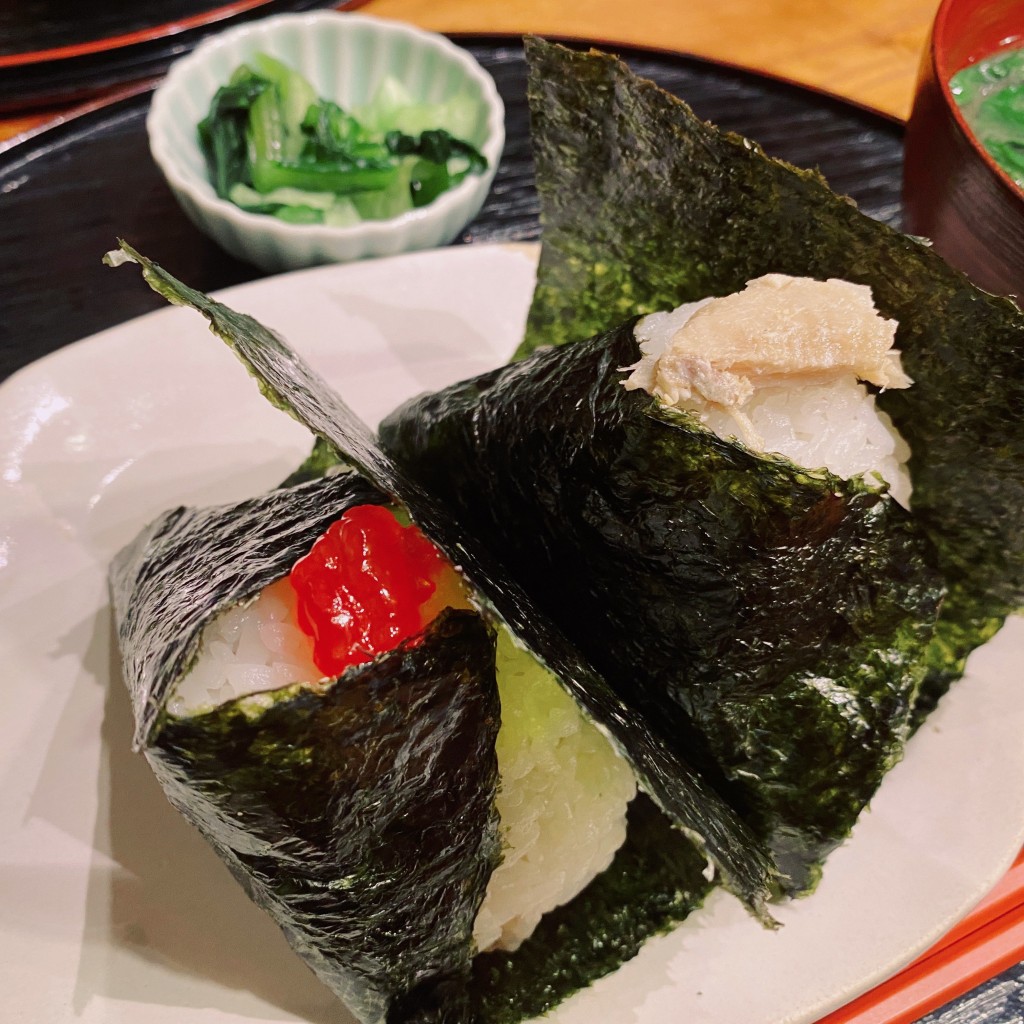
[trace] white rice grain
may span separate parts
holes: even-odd
[[[319,681],[323,676],[313,661],[312,640],[299,627],[295,613],[295,593],[288,580],[284,579],[268,587],[250,604],[233,608],[216,617],[205,629],[200,646],[200,653],[191,671],[182,678],[168,704],[170,713],[181,716],[215,706],[230,699],[298,683]]]

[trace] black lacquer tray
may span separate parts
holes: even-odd
[[[81,0],[20,0],[0,5],[0,114],[48,106],[65,106],[126,82],[152,78],[163,73],[172,61],[192,49],[205,36],[242,22],[278,13],[299,12],[327,6],[352,6],[322,0]]]
[[[262,272],[232,258],[198,232],[183,215],[149,155],[145,124],[151,94],[147,91],[78,116],[0,151],[0,303],[0,378],[63,345],[161,305],[129,277],[106,273],[100,259],[120,235],[194,286],[208,291],[255,278]],[[676,55],[626,50],[620,53],[635,69],[688,101],[700,116],[758,140],[768,152],[801,166],[819,166],[837,190],[854,198],[866,213],[894,224],[899,218],[902,129],[897,122],[808,90],[741,70]],[[458,40],[493,74],[506,106],[508,140],[491,196],[478,217],[461,233],[460,242],[534,239],[539,233],[529,142],[523,53],[518,39],[463,38]]]

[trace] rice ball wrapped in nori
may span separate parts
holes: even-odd
[[[382,443],[423,487],[440,496],[492,550],[503,552],[512,573],[629,703],[659,725],[666,740],[685,748],[773,851],[793,893],[812,887],[822,860],[847,834],[889,767],[900,757],[942,587],[927,561],[931,552],[907,513],[881,487],[754,452],[701,426],[696,417],[624,384],[641,354],[631,321],[605,334],[554,350],[412,401],[390,415],[381,425]]]
[[[500,850],[494,801],[498,776],[494,747],[500,715],[490,630],[474,612],[444,613],[420,638],[328,682],[299,683],[216,702],[169,709],[181,678],[195,659],[202,629],[215,613],[254,598],[264,586],[283,576],[323,529],[349,506],[381,498],[355,474],[340,475],[229,507],[168,512],[118,557],[111,580],[119,641],[137,723],[136,739],[172,803],[199,828],[255,902],[271,913],[312,969],[365,1021],[382,1021],[414,991],[420,1004],[445,1006],[454,1019],[471,1019],[463,1003],[471,961],[473,920]]]
[[[913,387],[882,392],[876,400],[910,448],[915,523],[932,543],[948,590],[928,653],[928,671],[914,710],[917,723],[961,672],[967,653],[994,635],[1006,616],[1024,607],[1024,315],[1014,298],[988,295],[950,267],[925,243],[862,215],[850,200],[832,191],[820,175],[768,157],[757,144],[701,121],[685,103],[632,73],[621,61],[600,52],[581,53],[528,37],[531,130],[544,234],[537,282],[520,356],[541,346],[566,344],[607,329],[622,319],[734,292],[765,273],[840,280],[869,287],[880,314],[898,324],[896,344]]]
[[[173,802],[201,828],[256,901],[278,918],[293,945],[364,1020],[457,1022],[539,1012],[635,954],[646,937],[686,917],[712,886],[707,860],[765,922],[764,902],[772,892],[771,863],[755,839],[681,756],[676,756],[536,611],[535,606],[437,505],[398,474],[368,432],[273,333],[184,286],[134,253],[160,291],[200,310],[259,376],[268,397],[295,412],[390,493],[386,500],[455,552],[484,618],[472,611],[446,611],[414,638],[341,675],[220,701],[224,680],[182,682],[213,613],[256,598],[254,609],[326,526],[357,500],[332,494],[338,486],[362,493],[370,486],[346,470],[228,508],[168,513],[119,558],[112,575],[119,634],[137,719],[137,737]],[[604,840],[566,891],[533,905],[501,899],[505,873],[521,848],[500,776],[503,758],[517,771],[534,756],[518,757],[515,748],[532,745],[547,729],[554,749],[567,738],[583,771],[582,789],[601,788],[618,810],[583,813],[587,829],[600,818],[613,847],[622,839],[621,810],[639,783],[650,796],[633,801],[626,844],[610,866],[516,951],[472,958],[481,945],[512,950],[530,933],[542,911],[566,899],[606,864],[611,849]],[[505,743],[494,718],[494,628],[499,629],[499,676],[509,675],[514,713],[519,691],[544,691],[540,701],[524,701],[518,741]],[[414,809],[401,799],[393,809],[387,786],[406,782],[417,797],[423,787],[455,790]],[[362,738],[376,751],[367,773],[338,756]],[[459,651],[452,635],[464,629],[478,642],[465,664],[443,668]],[[243,624],[222,620],[205,634],[212,647]],[[383,691],[396,691],[397,710],[377,722]],[[437,714],[410,687],[421,669]],[[273,647],[292,647],[280,637],[281,615],[273,613]],[[445,709],[443,695],[465,683],[466,695]],[[314,761],[322,786],[308,787],[304,774]],[[420,827],[435,830],[419,861]],[[284,668],[289,673],[303,660],[290,650]],[[472,757],[463,767],[456,752],[467,743]],[[472,714],[460,715],[457,707],[472,694]],[[361,708],[348,708],[350,682]],[[560,775],[561,753],[547,774]],[[341,720],[331,712],[337,700],[344,706]],[[258,665],[273,677],[281,665]],[[579,853],[571,834],[560,841]],[[498,678],[501,704],[510,703]],[[397,758],[394,779],[387,758]]]
[[[169,717],[178,719],[254,694],[272,692],[297,682],[316,687],[420,637],[446,609],[473,611],[465,581],[414,525],[404,523],[385,505],[363,504],[346,509],[296,562],[286,577],[261,590],[253,601],[221,612],[204,628],[198,657],[174,688],[166,706]],[[548,672],[500,626],[492,661],[499,697],[501,725],[493,739],[499,769],[493,808],[499,819],[500,859],[492,871],[472,928],[475,948],[515,950],[531,934],[543,914],[571,899],[608,866],[625,837],[627,807],[637,791],[632,770]]]
[[[702,764],[785,860],[792,889],[813,883],[817,861],[846,831],[909,732],[962,667],[964,657],[1024,603],[1024,366],[1024,317],[1012,301],[983,294],[919,243],[860,214],[817,175],[768,158],[756,145],[698,120],[687,106],[611,57],[527,39],[531,120],[544,241],[522,354],[533,358],[415,403],[391,416],[381,435],[390,452],[425,486],[452,503],[507,561],[605,675],[706,757]],[[914,510],[908,518],[870,480],[840,480],[806,463],[762,457],[734,414],[717,436],[700,428],[720,414],[672,409],[639,390],[624,395],[619,368],[637,367],[636,318],[739,291],[765,274],[867,286],[883,317],[898,323],[896,342],[914,387],[885,390],[874,399],[909,446]],[[948,588],[931,640],[928,635],[943,588]],[[532,523],[529,537],[511,526],[519,520]]]

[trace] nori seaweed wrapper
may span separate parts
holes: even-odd
[[[766,272],[841,279],[870,286],[878,311],[899,324],[895,342],[914,387],[883,392],[877,398],[911,448],[914,520],[932,542],[949,590],[928,656],[929,672],[919,699],[919,714],[927,711],[961,671],[966,654],[993,634],[1005,616],[1024,606],[1024,314],[1012,299],[983,293],[922,242],[862,215],[850,200],[832,192],[820,174],[767,157],[757,144],[700,121],[686,104],[633,74],[618,59],[597,52],[581,53],[531,38],[527,40],[532,135],[544,233],[538,280],[521,355],[537,347],[586,338],[631,316],[737,290]]]
[[[567,639],[498,560],[494,559],[445,507],[408,477],[380,447],[372,432],[313,370],[271,330],[182,283],[122,241],[120,253],[108,254],[108,263],[137,262],[148,284],[174,303],[192,307],[207,318],[213,331],[229,345],[256,380],[265,398],[307,426],[322,442],[309,465],[320,465],[322,455],[335,453],[396,502],[464,575],[484,610],[513,634],[560,682],[584,712],[609,737],[633,768],[639,783],[686,838],[692,841],[716,865],[721,879],[765,924],[774,925],[765,903],[778,892],[778,872],[769,850],[688,760],[686,750],[666,740],[654,723],[621,698]]]
[[[399,1024],[510,1024],[541,1013],[636,954],[644,940],[686,918],[712,888],[703,854],[642,794],[630,806],[627,840],[610,867],[569,903],[546,916],[533,936],[515,953],[473,954],[472,925],[499,852],[494,797],[498,783],[494,746],[499,717],[491,630],[473,612],[450,612],[437,621],[418,645],[401,648],[324,686],[295,686],[181,717],[166,709],[176,681],[193,661],[203,627],[218,611],[247,600],[280,577],[346,507],[385,499],[351,471],[231,506],[170,510],[149,526],[114,562],[111,584],[120,643],[137,725],[136,738],[171,802],[202,832],[252,899],[277,921],[294,949],[361,1019]]]
[[[312,456],[287,482],[300,485],[222,510],[176,510],[159,519],[119,559],[112,576],[120,633],[138,726],[138,737],[172,800],[199,826],[256,901],[278,919],[294,947],[364,1019],[385,1019],[391,1024],[474,1021],[508,1024],[542,1012],[636,954],[645,939],[685,919],[713,887],[707,856],[764,923],[772,924],[763,903],[774,890],[770,862],[750,833],[706,784],[615,695],[493,562],[474,553],[474,544],[427,496],[399,476],[368,430],[282,342],[260,325],[187,288],[136,253],[150,283],[172,300],[198,308],[252,369],[266,397],[316,428],[320,439]],[[440,876],[436,857],[405,879],[385,836],[352,836],[371,861],[395,867],[387,900],[370,903],[376,917],[367,922],[366,894],[338,864],[326,864],[314,887],[321,901],[310,903],[290,861],[279,872],[249,857],[254,848],[262,856],[278,842],[287,856],[305,845],[311,829],[329,845],[335,828],[348,831],[334,810],[350,804],[383,812],[357,824],[372,831],[390,824],[388,786],[334,772],[331,743],[325,749],[326,785],[311,787],[300,803],[289,803],[298,774],[308,773],[305,713],[316,712],[310,729],[319,739],[360,725],[373,734],[374,721],[297,687],[273,700],[246,698],[202,717],[175,720],[163,707],[175,679],[191,662],[200,632],[213,610],[243,601],[280,576],[346,506],[368,500],[396,502],[434,539],[442,538],[492,626],[508,628],[557,674],[589,715],[627,749],[656,803],[641,793],[630,806],[627,838],[610,867],[569,903],[550,914],[519,951],[478,954],[467,971],[467,910],[476,906],[491,869],[493,810],[480,821],[461,813],[466,805],[481,813],[491,776],[475,743],[494,722],[489,716],[451,745],[471,754],[463,769],[472,777],[449,780],[413,765],[420,785],[455,791],[426,801],[424,815],[438,817],[438,838],[454,801],[459,807],[459,828],[451,840],[468,864],[448,863]],[[374,661],[374,671],[351,669],[325,693],[358,701],[373,688],[393,688],[402,667],[428,656],[427,670],[448,664],[482,623],[476,615],[457,613],[441,620],[417,646]],[[423,727],[411,711],[386,738],[421,735]],[[337,464],[339,456],[382,485],[380,491]],[[421,840],[415,829],[401,828],[398,850]],[[485,682],[474,657],[468,667],[472,690]],[[488,692],[463,701],[480,711],[492,695]],[[453,874],[462,880],[453,899],[445,881]],[[170,602],[176,615],[164,622],[160,610]],[[443,776],[453,765],[445,759],[436,767]],[[438,902],[419,917],[432,893]]]
[[[136,745],[143,750],[170,801],[201,831],[254,901],[274,917],[294,949],[364,1022],[475,1021],[468,985],[472,968],[474,919],[500,852],[496,810],[497,764],[494,746],[500,720],[492,629],[474,612],[448,610],[417,638],[328,682],[286,687],[178,715],[167,709],[177,681],[195,660],[203,627],[221,611],[255,597],[264,586],[283,577],[332,521],[353,505],[384,501],[379,492],[353,473],[340,473],[299,487],[212,509],[177,509],[164,514],[118,556],[110,576],[117,631],[136,720]]]
[[[450,506],[489,548],[501,552],[509,569],[630,705],[658,724],[667,742],[682,747],[771,848],[793,892],[813,886],[820,862],[847,834],[886,772],[900,756],[942,586],[928,564],[930,550],[907,513],[880,489],[756,454],[710,433],[686,415],[671,412],[646,393],[622,388],[622,368],[639,356],[631,321],[605,334],[553,350],[409,402],[381,423],[381,442],[421,484]]]

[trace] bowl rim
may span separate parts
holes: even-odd
[[[311,240],[342,239],[377,241],[415,225],[434,220],[443,221],[459,205],[470,200],[482,187],[488,191],[505,144],[504,105],[493,78],[468,52],[440,34],[399,21],[358,13],[330,9],[305,12],[285,12],[232,27],[203,40],[196,48],[173,63],[154,93],[146,120],[150,154],[173,190],[187,194],[206,216],[228,221],[239,231],[257,231],[285,244],[304,238]],[[364,220],[345,226],[290,223],[271,216],[247,211],[216,195],[206,175],[199,177],[174,156],[165,128],[170,98],[181,88],[192,70],[203,65],[211,55],[245,37],[260,38],[272,35],[278,27],[296,25],[310,33],[328,25],[332,32],[345,31],[353,22],[385,35],[400,36],[438,52],[457,65],[480,89],[486,108],[486,136],[480,147],[489,164],[483,175],[469,176],[427,205],[384,220]],[[198,142],[190,135],[190,144],[198,150]]]
[[[1018,32],[1003,38],[990,49],[986,47],[985,52],[969,59],[959,67],[953,68],[954,62],[947,59],[945,49],[952,12],[964,0],[941,0],[933,21],[928,46],[928,59],[945,106],[951,112],[957,126],[998,182],[1012,193],[1020,202],[1024,202],[1024,186],[1018,185],[1003,168],[999,165],[974,133],[963,114],[952,92],[950,81],[953,75],[979,61],[1011,47],[1024,47],[1024,27]]]

